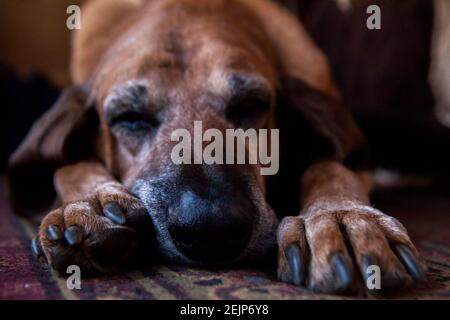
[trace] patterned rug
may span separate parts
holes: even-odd
[[[29,248],[30,240],[35,234],[35,223],[16,217],[10,210],[4,198],[4,189],[0,189],[0,299],[352,299],[352,297],[343,297],[313,294],[307,290],[290,285],[276,282],[275,271],[235,270],[212,271],[181,267],[155,266],[125,274],[87,279],[82,279],[81,290],[68,290],[66,284],[66,280],[58,276],[46,267],[38,263],[32,256]],[[397,293],[393,298],[414,299],[450,299],[450,198],[425,193],[385,192],[375,197],[374,204],[383,210],[400,219],[408,229],[411,236],[428,263],[429,269],[426,283],[412,290]]]

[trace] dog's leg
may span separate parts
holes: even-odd
[[[41,224],[37,238],[33,242],[33,249],[36,255],[45,255],[50,265],[57,270],[64,273],[69,265],[78,265],[86,270],[96,270],[102,272],[114,271],[124,266],[135,255],[142,230],[149,236],[152,232],[150,219],[140,201],[128,193],[122,185],[114,179],[101,164],[94,162],[80,162],[80,163],[63,167],[55,173],[55,187],[64,205],[46,215]]]
[[[368,266],[375,265],[380,268],[381,290],[396,288],[424,278],[426,268],[402,224],[396,219],[386,215],[369,205],[368,188],[357,174],[337,162],[322,162],[309,167],[302,179],[302,199],[303,207],[300,215],[284,218],[280,225],[278,233],[279,252],[278,263],[278,276],[283,281],[306,285],[315,291],[328,293],[366,290],[366,280],[374,271]]]

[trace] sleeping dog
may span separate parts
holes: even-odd
[[[52,267],[63,272],[68,265],[76,264],[85,269],[100,272],[116,272],[127,267],[141,254],[160,255],[168,262],[196,266],[232,266],[276,262],[280,281],[308,287],[317,292],[340,293],[365,290],[368,266],[379,265],[383,290],[404,287],[424,278],[426,267],[400,222],[371,206],[369,201],[370,179],[365,163],[365,138],[340,100],[340,93],[332,81],[327,60],[309,37],[296,18],[274,3],[264,0],[153,0],[104,1],[90,1],[83,9],[83,26],[74,36],[71,66],[73,86],[66,89],[55,104],[33,127],[24,141],[10,159],[10,182],[12,200],[17,211],[26,214],[49,206],[56,190],[59,206],[44,217],[31,247],[37,256],[45,258]],[[222,132],[229,128],[280,129],[280,170],[276,176],[261,176],[259,164],[233,165],[205,164],[175,165],[170,157],[174,144],[170,135],[180,127],[192,132],[194,121],[202,121],[204,129],[214,128]]]

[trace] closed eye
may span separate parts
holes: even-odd
[[[138,113],[139,112],[128,111],[117,116],[112,119],[109,123],[111,128],[116,128],[125,130],[132,133],[145,133],[157,128],[160,125],[156,118]]]
[[[226,110],[226,117],[238,127],[248,127],[253,125],[260,121],[263,117],[267,115],[270,109],[271,101],[265,97],[252,96],[241,99],[234,99],[229,105]]]

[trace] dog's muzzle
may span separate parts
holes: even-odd
[[[269,240],[262,238],[274,238],[272,230],[276,222],[272,212],[268,209],[262,196],[255,197],[254,185],[245,179],[243,173],[224,167],[212,167],[207,170],[200,167],[187,167],[157,175],[157,177],[149,172],[136,181],[131,191],[142,200],[153,221],[160,250],[163,256],[172,262],[185,264],[210,266],[215,265],[230,265],[246,256],[257,255]]]

